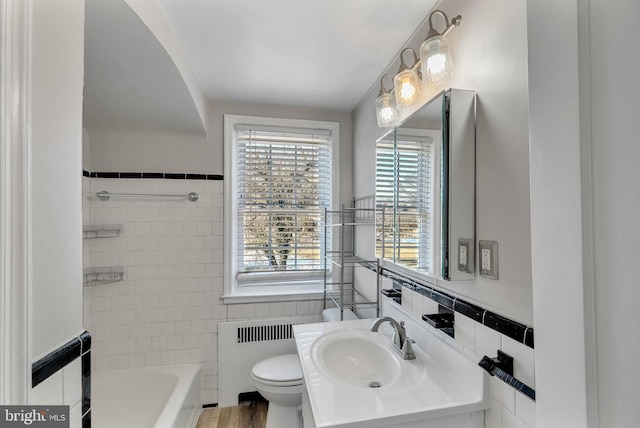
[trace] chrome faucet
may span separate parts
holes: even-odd
[[[416,357],[411,344],[415,342],[406,336],[406,331],[404,327],[404,321],[398,322],[390,317],[383,317],[375,320],[370,329],[373,332],[377,332],[381,324],[388,321],[394,328],[394,334],[390,345],[403,359],[408,360],[415,359]]]

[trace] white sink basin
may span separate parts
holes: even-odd
[[[294,325],[294,333],[304,378],[303,413],[306,426],[321,428],[421,427],[426,428],[453,426],[464,428],[477,428],[483,424],[483,410],[489,406],[487,374],[473,361],[447,344],[438,337],[427,331],[425,326],[399,312],[393,313],[390,308],[388,314],[398,321],[406,321],[407,335],[416,341],[413,349],[416,355],[415,360],[404,360],[390,346],[390,329],[382,329],[374,333],[369,330],[373,320],[362,320]],[[380,387],[369,387],[370,382],[380,382]],[[429,349],[430,355],[424,354],[423,349]]]
[[[326,333],[315,340],[311,347],[311,359],[321,373],[333,378],[335,381],[348,383],[358,387],[369,388],[375,388],[385,386],[397,379],[400,373],[400,362],[389,345],[389,338],[378,333],[363,329],[346,329]],[[381,344],[381,339],[385,342]]]

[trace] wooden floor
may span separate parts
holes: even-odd
[[[264,401],[252,401],[250,402],[242,402],[239,406],[221,408],[217,407],[207,408],[203,410],[197,424],[196,428],[265,428],[268,406],[268,402]]]

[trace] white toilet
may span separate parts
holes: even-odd
[[[300,410],[302,399],[302,372],[299,359],[297,354],[286,354],[264,359],[253,366],[251,374],[254,385],[260,394],[270,402],[267,415],[266,428],[298,428],[302,427]],[[340,310],[335,308],[323,310],[323,318],[325,322],[340,321]],[[345,309],[343,314],[344,320],[353,320],[358,319],[352,311]]]
[[[298,354],[286,354],[265,359],[255,364],[252,369],[251,375],[255,386],[258,391],[269,403],[266,424],[266,428],[289,427],[294,428],[301,427],[299,409],[302,402],[302,375]]]

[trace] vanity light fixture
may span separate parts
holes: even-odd
[[[432,83],[438,85],[452,77],[454,73],[453,63],[450,50],[447,42],[445,38],[446,34],[455,26],[459,25],[462,19],[461,15],[454,17],[450,23],[446,14],[440,10],[434,10],[429,16],[429,29],[426,40],[422,44],[420,48],[421,68],[423,79],[427,84]],[[434,29],[432,19],[435,14],[439,14],[444,18],[446,27],[442,34]]]
[[[420,79],[415,69],[415,67],[419,62],[416,52],[410,48],[404,48],[400,55],[401,64],[397,74],[394,78],[394,85],[396,100],[396,105],[399,111],[413,106],[420,96],[420,88],[421,84]],[[410,67],[406,64],[405,64],[403,56],[406,51],[410,51],[413,55],[414,61]]]
[[[394,80],[390,74],[384,74],[380,80],[380,86],[381,86],[379,94],[375,101],[376,114],[378,126],[381,127],[387,127],[395,125],[398,115],[395,96],[393,88],[390,90],[385,88],[383,80],[386,76]]]

